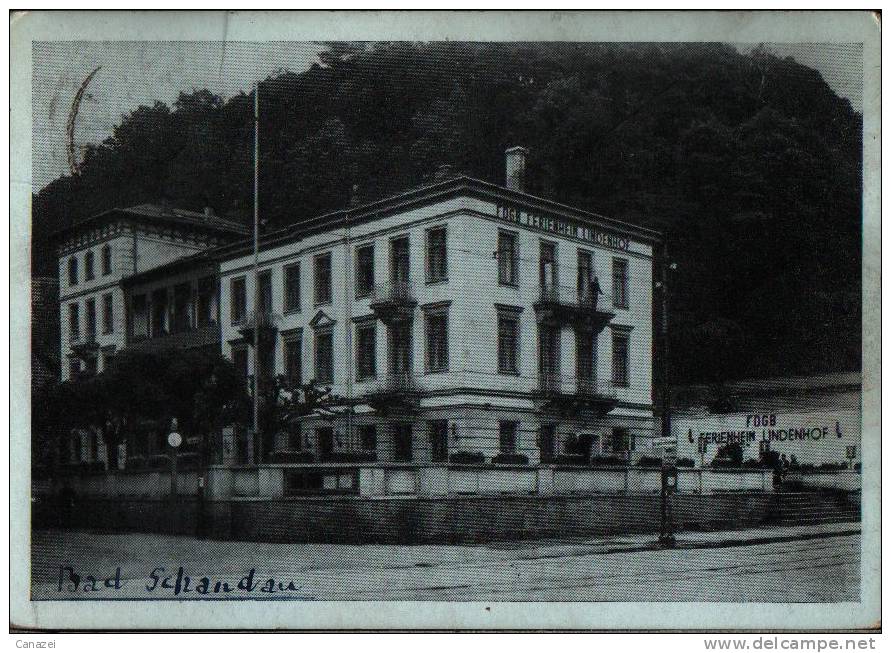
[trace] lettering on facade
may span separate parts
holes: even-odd
[[[779,441],[818,441],[827,439],[831,434],[828,426],[812,426],[794,425],[787,428],[762,428],[758,430],[730,430],[724,431],[700,432],[695,436],[692,428],[688,430],[687,438],[690,443],[698,442],[701,449],[702,443],[710,443],[719,445],[736,444],[747,446],[757,440],[764,442]],[[777,425],[777,416],[773,414],[746,415],[746,426],[773,427]],[[840,422],[835,421],[835,434],[838,439],[843,437]]]
[[[630,244],[630,239],[626,237],[600,230],[587,225],[550,214],[532,211],[508,205],[497,204],[497,216],[504,221],[590,242],[601,246],[624,251],[628,251]]]

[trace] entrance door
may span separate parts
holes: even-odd
[[[316,431],[320,456],[323,460],[330,457],[333,453],[334,448],[333,429],[331,428],[318,428]]]

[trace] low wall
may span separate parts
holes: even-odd
[[[562,496],[506,495],[500,496],[468,495],[436,497],[343,497],[237,498],[224,501],[204,501],[180,497],[174,507],[169,500],[146,498],[71,497],[65,502],[39,501],[34,504],[33,521],[34,528],[84,528],[114,531],[201,535],[217,539],[287,542],[360,543],[452,543],[524,538],[596,536],[633,533],[658,533],[662,504],[658,494],[628,494]],[[859,493],[793,493],[735,492],[707,494],[678,494],[673,497],[673,516],[678,531],[736,529],[771,524],[803,524],[827,521],[854,521],[859,519]]]
[[[788,472],[785,478],[786,484],[795,483],[806,489],[834,489],[848,491],[859,491],[861,487],[861,474],[853,470],[824,471],[819,470],[804,472]]]

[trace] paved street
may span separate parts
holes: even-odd
[[[83,598],[94,599],[145,598],[172,599],[231,598],[295,598],[329,600],[592,601],[705,601],[822,602],[855,601],[859,599],[860,523],[680,534],[678,550],[656,550],[651,535],[576,540],[520,541],[468,546],[424,545],[417,546],[288,544],[200,541],[193,538],[135,534],[99,534],[84,532],[38,531],[33,534],[33,599]],[[63,570],[59,592],[60,566],[73,568]],[[255,575],[243,581],[253,567]]]

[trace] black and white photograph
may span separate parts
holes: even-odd
[[[878,628],[880,450],[878,154],[877,90],[878,21],[869,11],[836,13],[753,12],[751,26],[729,14],[709,18],[722,32],[696,31],[697,12],[670,14],[660,37],[632,31],[648,12],[477,13],[480,30],[517,20],[518,37],[452,33],[428,38],[430,14],[392,16],[421,27],[374,37],[387,12],[341,12],[341,38],[323,39],[332,18],[309,13],[117,13],[106,25],[90,12],[33,13],[11,23],[12,65],[29,86],[22,161],[12,195],[13,266],[22,266],[20,330],[13,323],[13,400],[11,529],[23,539],[17,572],[24,598],[11,621],[23,628],[80,628],[85,609],[119,617],[98,628],[265,628],[316,628],[374,628],[392,606],[420,613],[382,625],[393,629]],[[313,623],[302,611],[350,601],[356,609]],[[213,621],[185,623],[170,613],[214,606]],[[499,611],[494,621],[461,621],[454,610]],[[662,605],[648,616],[614,611],[629,603]],[[771,605],[796,604],[786,623]],[[781,20],[805,30],[778,37]],[[584,610],[554,617],[558,603]],[[444,29],[462,14],[439,13]],[[710,615],[708,604],[737,607]]]

